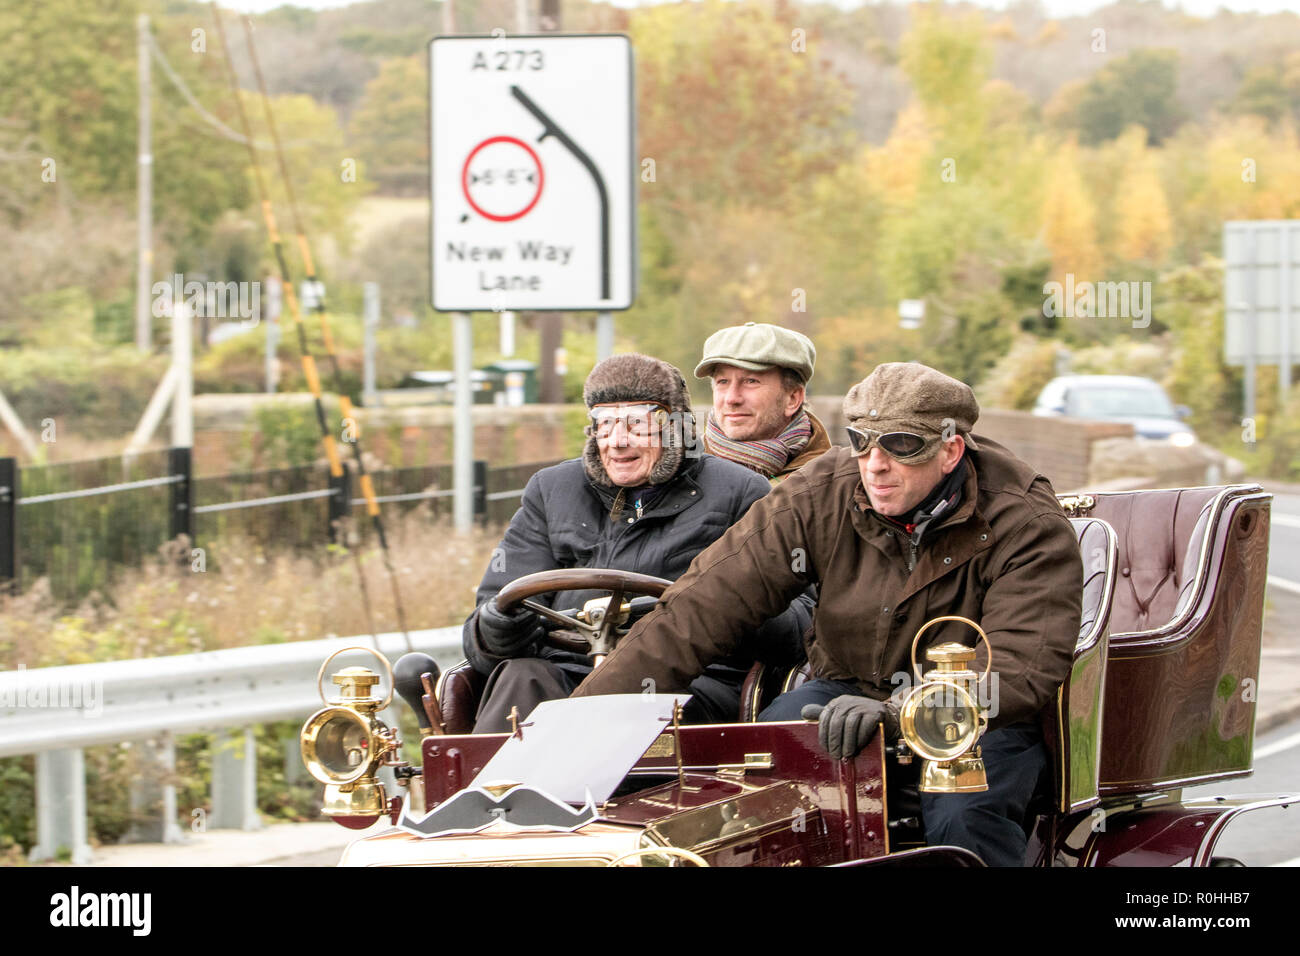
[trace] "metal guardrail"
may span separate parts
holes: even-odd
[[[83,747],[145,740],[156,741],[163,767],[174,764],[173,734],[211,731],[222,734],[264,722],[304,718],[322,705],[315,686],[318,669],[329,653],[350,645],[375,647],[375,638],[364,636],[249,647],[186,655],[54,667],[0,673],[0,756],[37,754],[37,842],[32,859],[49,859],[66,850],[74,861],[88,861]],[[221,758],[214,752],[211,827],[256,828],[256,786],[251,731],[245,730],[246,748],[225,748]],[[447,667],[463,659],[459,626],[410,632],[413,646]],[[164,817],[155,839],[176,839],[174,786],[158,785]],[[402,633],[379,634],[377,647],[392,661],[408,650]],[[395,697],[387,718],[395,724],[401,702]]]

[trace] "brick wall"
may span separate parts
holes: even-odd
[[[514,408],[479,405],[472,408],[475,456],[495,466],[524,462],[552,461],[579,453],[586,410],[582,406],[536,405]],[[216,474],[244,468],[259,469],[274,466],[262,459],[260,438],[254,430],[255,410],[269,401],[281,402],[311,411],[310,395],[203,395],[195,397],[195,474]],[[356,409],[364,452],[393,467],[448,464],[453,458],[453,409],[447,405]]]
[[[1131,425],[1035,416],[1026,412],[984,409],[977,424],[976,434],[991,437],[1045,474],[1059,491],[1087,486],[1094,441],[1133,436]],[[513,408],[480,405],[473,407],[475,456],[495,466],[572,457],[581,449],[585,410],[579,405],[535,405]],[[449,463],[452,458],[453,409],[447,406],[410,406],[390,408],[358,409],[364,450],[394,467]],[[256,448],[257,437],[249,434],[253,410],[266,396],[198,396],[195,400],[196,433],[195,438],[196,473],[211,474],[229,470],[242,452],[246,458],[250,440]],[[840,397],[815,397],[809,402],[837,444],[844,444]],[[708,406],[695,406],[696,417],[702,425],[708,412]],[[310,403],[309,396],[280,396],[281,400]],[[251,467],[267,467],[259,462]]]

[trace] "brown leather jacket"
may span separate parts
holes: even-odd
[[[642,692],[646,685],[664,693],[680,691],[710,663],[732,652],[740,636],[781,610],[810,583],[819,583],[819,603],[806,640],[813,675],[822,678],[855,681],[866,694],[883,700],[912,675],[909,654],[914,635],[927,620],[950,613],[972,618],[986,630],[993,649],[990,728],[1028,719],[1049,703],[1068,671],[1080,626],[1082,563],[1076,538],[1046,479],[994,441],[975,434],[981,452],[967,450],[968,472],[959,509],[925,535],[913,555],[911,541],[870,509],[855,460],[844,447],[834,448],[783,482],[695,560],[688,571],[663,595],[659,607],[636,625],[611,656],[575,692],[575,696]],[[930,644],[953,640],[972,645],[976,635],[965,625],[945,622],[926,631],[919,657]]]

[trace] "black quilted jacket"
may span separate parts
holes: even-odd
[[[685,572],[694,558],[740,519],[754,502],[769,492],[769,483],[754,471],[706,453],[688,461],[644,508],[640,517],[629,501],[615,521],[610,518],[615,492],[593,485],[578,458],[538,471],[526,485],[523,499],[477,590],[477,606],[482,606],[514,579],[542,570],[581,567],[618,569],[675,580]],[[814,601],[811,590],[765,624],[720,666],[745,669],[755,658],[779,665],[797,664],[803,657],[802,634],[809,624]],[[477,609],[464,624],[463,645],[468,661],[487,676],[503,660],[488,653],[477,639]],[[591,670],[587,657],[543,645],[523,649],[519,657],[543,657],[579,674]],[[540,595],[534,599],[557,609],[579,608],[602,591],[567,591]]]

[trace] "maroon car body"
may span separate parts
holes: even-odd
[[[1076,529],[1085,561],[1084,612],[1071,673],[1042,719],[1053,768],[1053,794],[1030,821],[1029,864],[1067,866],[1205,866],[1217,862],[1215,848],[1229,822],[1250,810],[1295,802],[1297,794],[1182,800],[1182,787],[1246,776],[1251,770],[1271,497],[1256,485],[1091,494],[1061,500]],[[925,847],[914,789],[918,761],[877,738],[855,760],[834,761],[818,746],[815,722],[753,723],[765,701],[805,679],[807,673],[769,674],[756,667],[745,687],[740,723],[683,727],[662,733],[636,762],[617,791],[599,804],[593,823],[570,832],[523,835],[503,824],[468,835],[423,837],[396,829],[361,838],[350,847],[343,864],[681,862],[750,866],[881,865],[981,865],[974,855],[954,847]],[[435,704],[445,733],[423,739],[421,772],[426,805],[435,808],[468,786],[510,735],[468,734],[481,677],[463,666],[441,675]]]

